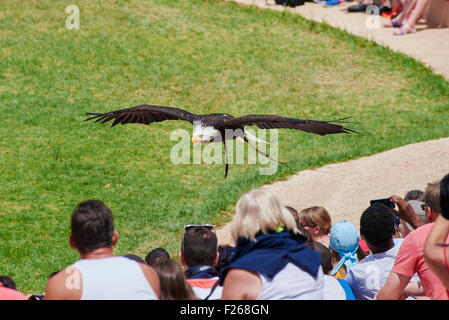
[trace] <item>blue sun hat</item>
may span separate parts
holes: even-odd
[[[332,270],[330,274],[333,275],[337,273],[343,264],[346,266],[346,271],[349,272],[350,268],[356,264],[357,264],[357,250],[359,245],[359,241],[360,237],[356,229],[352,223],[347,220],[343,220],[343,221],[336,223],[331,227],[330,234],[330,247],[334,250],[339,253],[341,258],[337,266]]]

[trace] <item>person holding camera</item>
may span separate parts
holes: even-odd
[[[425,260],[424,255],[424,246],[428,235],[441,211],[440,204],[440,189],[439,182],[429,183],[425,191],[424,197],[426,217],[428,222],[410,233],[405,237],[398,252],[394,265],[384,286],[380,289],[376,295],[376,299],[383,300],[395,300],[400,299],[403,291],[409,283],[413,275],[417,273],[419,277],[426,296],[434,299],[445,300],[449,299],[446,289],[437,276],[431,270]]]
[[[350,269],[345,279],[349,284],[358,300],[370,300],[374,299],[375,294],[386,281],[395,261],[401,243],[395,244],[393,239],[395,232],[395,221],[390,208],[381,203],[374,203],[363,212],[360,219],[360,233],[369,249],[372,254],[368,256]],[[418,282],[419,278],[414,280]],[[414,288],[417,286],[409,286]],[[416,290],[413,294],[416,295]]]
[[[402,221],[407,223],[413,230],[426,224],[426,222],[418,216],[412,205],[415,200],[411,200],[407,201],[404,199],[396,195],[394,195],[389,198],[392,203],[397,205],[398,209],[393,209],[393,211],[398,218]],[[427,216],[425,218],[427,222],[428,211],[424,214]],[[404,232],[403,236],[407,236],[408,232]],[[404,230],[408,230],[411,228],[403,229]]]

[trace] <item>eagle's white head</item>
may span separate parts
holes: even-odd
[[[195,121],[193,125],[194,127],[192,139],[192,143],[194,144],[198,143],[217,142],[221,142],[221,135],[220,131],[219,131],[212,126],[209,126],[205,125],[201,122],[199,122]]]

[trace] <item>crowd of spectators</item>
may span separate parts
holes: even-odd
[[[390,20],[382,26],[386,28],[395,28],[394,35],[405,35],[417,32],[415,26],[420,19],[423,18],[425,12],[429,5],[430,0],[365,0],[361,0],[356,4],[348,7],[347,11],[352,13],[356,12],[380,15]],[[293,7],[304,4],[307,1],[311,1],[322,4],[326,7],[336,6],[351,0],[302,0],[298,1],[288,0],[275,0],[275,4]]]
[[[348,7],[348,12],[362,12],[370,14],[378,14],[390,19],[388,22],[384,24],[384,27],[389,28],[395,28],[393,34],[400,36],[415,33],[416,31],[415,25],[422,18],[431,0],[399,0],[395,1],[387,0],[381,0],[378,6],[374,5],[377,3],[373,0],[361,0],[358,4]]]
[[[426,191],[412,190],[402,198],[396,195],[389,196],[387,204],[375,201],[361,213],[359,232],[349,220],[332,222],[331,214],[323,207],[316,206],[299,210],[282,205],[271,192],[263,188],[253,190],[243,195],[236,204],[236,212],[232,220],[230,231],[234,246],[219,246],[214,225],[208,224],[183,226],[179,257],[173,257],[163,248],[156,248],[150,251],[144,259],[134,254],[115,256],[113,250],[118,240],[118,232],[114,227],[113,214],[102,201],[91,200],[80,203],[71,214],[70,246],[79,252],[80,259],[64,269],[50,275],[44,293],[26,296],[18,291],[13,280],[7,276],[0,276],[0,299],[57,300],[74,299],[145,300],[149,299],[180,300],[229,300],[260,299],[287,300],[298,299],[319,300],[426,299],[449,300],[449,265],[447,260],[449,239],[449,174],[438,182],[428,183]]]

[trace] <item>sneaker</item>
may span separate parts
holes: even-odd
[[[403,26],[399,28],[392,34],[400,36],[410,34],[416,33],[416,29],[412,29],[406,26]]]
[[[384,27],[389,28],[398,28],[402,26],[402,24],[401,24],[397,21],[398,20],[394,18],[392,19],[388,22],[384,24]]]
[[[366,9],[368,7],[361,2],[359,4],[348,7],[348,12],[366,12]]]

